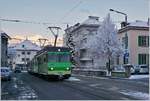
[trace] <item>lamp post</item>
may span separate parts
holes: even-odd
[[[1,34],[1,30],[0,32],[0,58],[1,58],[1,54],[2,48],[1,50],[2,46],[1,48],[2,44],[2,40],[1,37],[2,39]],[[1,59],[0,61],[0,68],[2,66],[1,63]]]
[[[127,64],[128,62],[128,60],[129,54],[127,50],[128,50],[128,37],[127,32],[126,30],[125,37],[125,49],[124,60],[124,64]],[[109,9],[109,11],[115,12],[121,14],[125,16],[125,27],[128,23],[127,16],[127,14],[113,9]],[[127,56],[127,54],[128,54],[128,55]]]
[[[127,25],[127,14],[113,9],[108,9],[111,11],[121,14],[125,16],[125,21]]]

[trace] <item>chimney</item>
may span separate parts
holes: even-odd
[[[68,30],[69,26],[67,23],[67,28]]]
[[[150,18],[148,18],[147,24],[149,27],[150,21],[149,23]]]
[[[121,28],[125,27],[126,25],[127,27],[127,23],[125,22],[121,22]]]

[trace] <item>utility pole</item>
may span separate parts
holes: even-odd
[[[0,21],[0,31],[2,31],[2,27],[1,20]]]
[[[54,47],[56,47],[57,40],[59,32],[59,30],[62,28],[58,27],[48,27],[53,35],[54,35],[55,39],[54,43]],[[54,31],[55,29],[56,33]]]
[[[2,49],[1,45],[2,47],[1,38],[1,30],[0,33],[0,68],[1,66],[1,58],[2,60],[1,55],[2,57],[1,52],[2,54],[1,50],[2,51],[1,47]]]
[[[128,49],[128,39],[127,30],[125,33],[125,38],[124,36],[125,40],[125,43],[124,41],[125,45],[125,49],[124,60],[124,64],[127,64],[128,62],[129,55],[128,57],[129,54]],[[123,27],[126,27],[128,25],[127,14],[113,9],[109,9],[110,11],[115,12],[119,14],[121,14],[125,16],[125,26]]]

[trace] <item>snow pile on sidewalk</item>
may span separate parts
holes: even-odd
[[[121,91],[120,93],[124,94],[125,95],[131,96],[135,98],[137,98],[143,100],[149,100],[150,98],[149,94],[147,93],[140,92],[134,91]]]
[[[65,80],[68,81],[79,81],[81,80],[75,77],[71,77],[68,79]]]
[[[138,79],[149,78],[149,75],[130,75],[132,76],[128,79]]]

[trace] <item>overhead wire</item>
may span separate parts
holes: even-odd
[[[77,4],[66,13],[64,15],[61,19],[60,17],[60,20],[57,21],[62,22],[62,20],[63,20],[67,17],[68,17],[71,12],[72,14],[72,11],[78,7],[83,1],[80,0]]]

